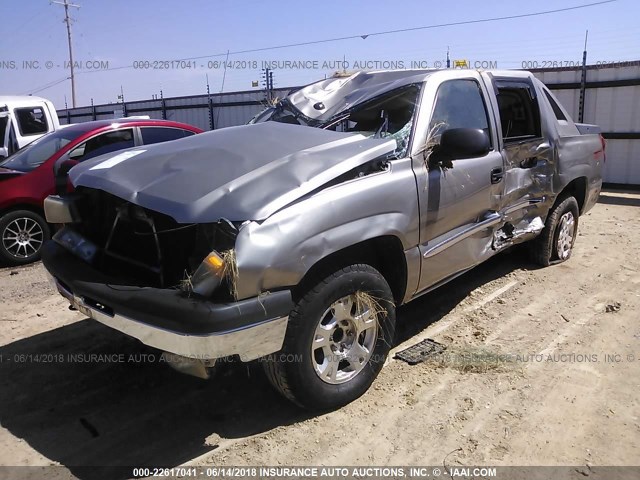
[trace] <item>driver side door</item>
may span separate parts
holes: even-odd
[[[421,270],[418,292],[427,290],[469,269],[490,255],[493,232],[501,217],[497,212],[502,191],[503,159],[498,150],[494,124],[488,110],[484,85],[477,78],[460,78],[441,82],[436,91],[422,155],[414,161],[418,183],[418,194],[420,206],[420,238]],[[479,157],[467,158],[454,158],[445,162],[437,161],[431,155],[443,132],[453,128],[483,129],[490,141],[489,152]]]

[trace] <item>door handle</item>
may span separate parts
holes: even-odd
[[[551,150],[551,145],[547,142],[543,142],[536,147],[530,154],[531,156],[525,159],[520,162],[520,168],[524,168],[524,169],[536,167],[541,159],[544,161],[544,156]]]
[[[520,165],[521,168],[526,169],[535,167],[538,163],[538,157],[529,157],[521,162]]]
[[[551,149],[551,145],[549,143],[545,142],[537,146],[534,152],[536,156],[537,155],[540,155],[544,154]]]
[[[502,179],[504,175],[503,168],[501,167],[497,167],[491,170],[490,178],[492,184],[496,184],[499,183]]]

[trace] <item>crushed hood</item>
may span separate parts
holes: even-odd
[[[359,134],[340,133],[309,127],[271,122],[225,128],[170,142],[139,147],[98,157],[80,164],[69,171],[73,185],[99,189],[138,205],[170,216],[180,223],[201,223],[214,222],[223,217],[232,221],[263,220],[276,211],[354,168],[369,161],[391,152],[396,148],[395,140],[367,138]]]

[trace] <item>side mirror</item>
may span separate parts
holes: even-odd
[[[486,132],[482,129],[464,128],[455,128],[446,130],[442,133],[440,143],[437,149],[437,156],[452,160],[485,156],[490,150],[490,141]]]
[[[66,177],[71,169],[72,168],[78,164],[79,162],[76,160],[69,159],[64,161],[60,164],[56,173],[57,176],[64,176]]]
[[[76,165],[80,162],[70,159],[68,159],[54,166],[55,187],[57,195],[62,195],[66,194],[69,190],[68,185],[70,184],[68,176],[69,171]]]

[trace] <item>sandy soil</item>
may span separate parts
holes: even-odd
[[[89,478],[81,466],[102,465],[443,465],[581,465],[586,475],[593,465],[634,465],[640,457],[640,257],[640,194],[607,192],[590,214],[582,218],[574,255],[567,263],[544,269],[533,266],[520,249],[502,254],[444,287],[409,304],[399,311],[398,349],[428,337],[448,346],[444,356],[412,367],[398,360],[389,361],[371,390],[359,400],[333,413],[315,416],[295,408],[272,391],[257,365],[225,364],[210,382],[183,376],[158,363],[158,352],[67,309],[67,303],[50,288],[41,265],[0,269],[0,465],[63,465],[68,475]]]

